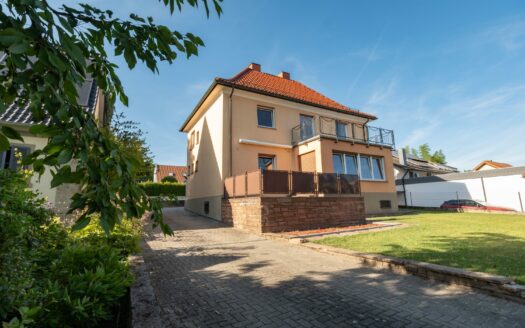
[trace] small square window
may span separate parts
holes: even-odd
[[[275,168],[275,157],[273,156],[259,156],[258,159],[258,165],[259,169],[268,170],[274,170]]]
[[[257,118],[258,126],[262,127],[273,128],[274,126],[274,117],[273,109],[270,109],[258,107],[257,110]]]

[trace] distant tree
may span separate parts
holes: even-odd
[[[145,134],[139,127],[139,123],[127,119],[124,113],[119,113],[114,116],[112,121],[111,130],[117,140],[117,142],[121,151],[136,160],[137,164],[133,169],[133,174],[132,174],[137,182],[146,182],[152,180],[154,169],[154,163],[151,151],[145,139]]]
[[[442,164],[446,164],[446,157],[441,149],[433,152],[427,143],[419,145],[417,148],[412,148],[407,145],[404,149],[406,150],[407,154],[435,163]]]
[[[164,177],[161,181],[162,182],[178,182],[176,178],[173,176],[168,176]]]

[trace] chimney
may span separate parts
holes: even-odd
[[[402,148],[398,150],[399,162],[401,165],[406,166],[407,164],[407,156],[406,149],[404,148]]]
[[[260,72],[261,70],[261,65],[256,63],[252,63],[247,67],[249,68],[256,71]]]
[[[281,71],[278,75],[278,77],[285,79],[290,80],[290,74],[289,72]]]

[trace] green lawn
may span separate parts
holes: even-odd
[[[511,277],[518,283],[525,284],[525,216],[513,215],[466,213],[421,212],[417,214],[388,218],[380,218],[376,220],[405,223],[408,227],[379,232],[375,232],[343,237],[330,237],[315,241],[316,243],[359,251],[382,254],[396,257],[421,261]]]

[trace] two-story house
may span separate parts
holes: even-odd
[[[369,126],[369,122],[376,120],[375,116],[347,107],[292,79],[287,71],[274,75],[262,72],[260,64],[251,64],[232,78],[216,78],[179,130],[188,134],[188,174],[186,194],[186,208],[191,211],[221,220],[221,200],[224,195],[226,178],[259,169],[307,172],[353,174],[360,177],[361,192],[367,213],[374,213],[397,210],[396,192],[393,173],[392,150],[394,146],[393,131]]]

